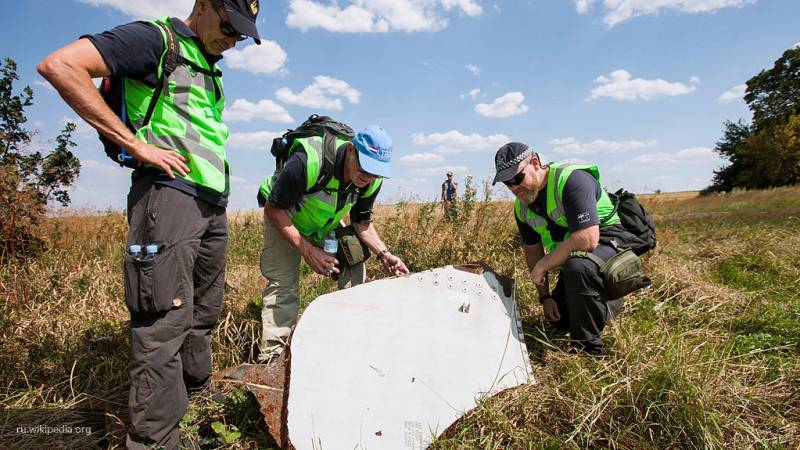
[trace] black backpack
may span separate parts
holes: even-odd
[[[142,126],[147,125],[151,119],[155,107],[162,93],[166,91],[168,96],[168,78],[182,61],[178,45],[178,41],[171,27],[157,22],[156,25],[166,32],[167,40],[167,45],[163,59],[162,75],[158,80],[155,92],[150,101]],[[137,133],[130,121],[126,111],[125,92],[125,80],[120,77],[104,77],[98,89],[102,98],[132,132]],[[139,166],[139,162],[126,152],[125,148],[118,145],[99,132],[99,138],[103,145],[106,155],[121,166],[135,169]]]
[[[619,189],[616,193],[608,193],[609,198],[614,205],[614,210],[601,222],[604,223],[613,216],[614,212],[618,213],[622,226],[632,235],[625,244],[624,247],[629,248],[637,255],[641,255],[650,250],[656,247],[656,232],[655,225],[651,217],[637,200],[634,194],[628,192],[623,189]]]
[[[276,159],[276,175],[280,172],[289,156],[292,147],[296,139],[318,136],[323,136],[323,156],[320,168],[320,175],[315,184],[308,193],[318,192],[325,187],[333,175],[336,157],[336,138],[351,140],[355,135],[351,127],[335,120],[328,116],[321,116],[313,114],[296,129],[290,129],[280,137],[274,138],[270,152]]]

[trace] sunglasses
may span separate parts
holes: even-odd
[[[228,37],[236,37],[237,41],[242,41],[246,39],[246,37],[235,30],[235,29],[230,22],[223,20],[220,10],[215,10],[220,18],[219,31],[224,35]]]
[[[507,181],[504,181],[504,183],[507,187],[511,187],[516,186],[523,182],[525,178],[526,174],[524,170],[520,172],[517,175],[511,179]]]
[[[368,172],[361,167],[359,158],[358,151],[356,151],[356,160],[358,169],[360,173],[364,176],[375,177],[376,179],[380,179],[383,177]]]

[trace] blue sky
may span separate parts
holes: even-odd
[[[384,126],[394,139],[394,178],[386,181],[379,202],[393,202],[402,199],[430,200],[437,196],[446,170],[454,170],[458,181],[471,174],[479,182],[493,175],[493,154],[499,146],[508,141],[526,142],[550,161],[567,160],[599,163],[605,186],[639,192],[692,190],[707,186],[714,170],[725,162],[710,150],[721,134],[724,119],[751,118],[742,97],[742,84],[800,41],[800,0],[341,0],[262,0],[258,24],[264,45],[256,47],[248,40],[225,54],[223,68],[227,103],[225,116],[232,131],[227,153],[234,172],[230,209],[256,209],[255,193],[260,182],[275,169],[267,149],[272,137],[315,113],[331,115],[358,129],[375,123]],[[28,110],[29,128],[41,131],[35,140],[46,147],[66,121],[78,118],[36,72],[35,65],[50,52],[86,33],[96,33],[135,19],[170,15],[186,18],[194,0],[27,0],[23,2],[9,2],[0,56],[17,60],[21,81],[35,89],[35,105]],[[94,131],[81,121],[76,139],[83,170],[72,194],[74,207],[124,209],[129,174],[106,159]],[[507,195],[503,186],[497,186],[495,196]]]

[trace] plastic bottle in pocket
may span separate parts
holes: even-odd
[[[133,258],[138,261],[142,256],[142,250],[141,245],[135,244],[129,246],[128,250],[128,254]]]
[[[145,250],[145,254],[143,260],[148,261],[155,259],[156,256],[158,252],[158,245],[152,244],[146,246]]]

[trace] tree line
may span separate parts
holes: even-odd
[[[764,70],[747,81],[744,99],[753,115],[751,124],[742,120],[725,122],[722,138],[716,143],[715,151],[729,160],[729,164],[714,172],[712,183],[704,192],[725,192],[735,188],[760,189],[795,184],[800,181],[800,45],[784,52],[771,69]]]

